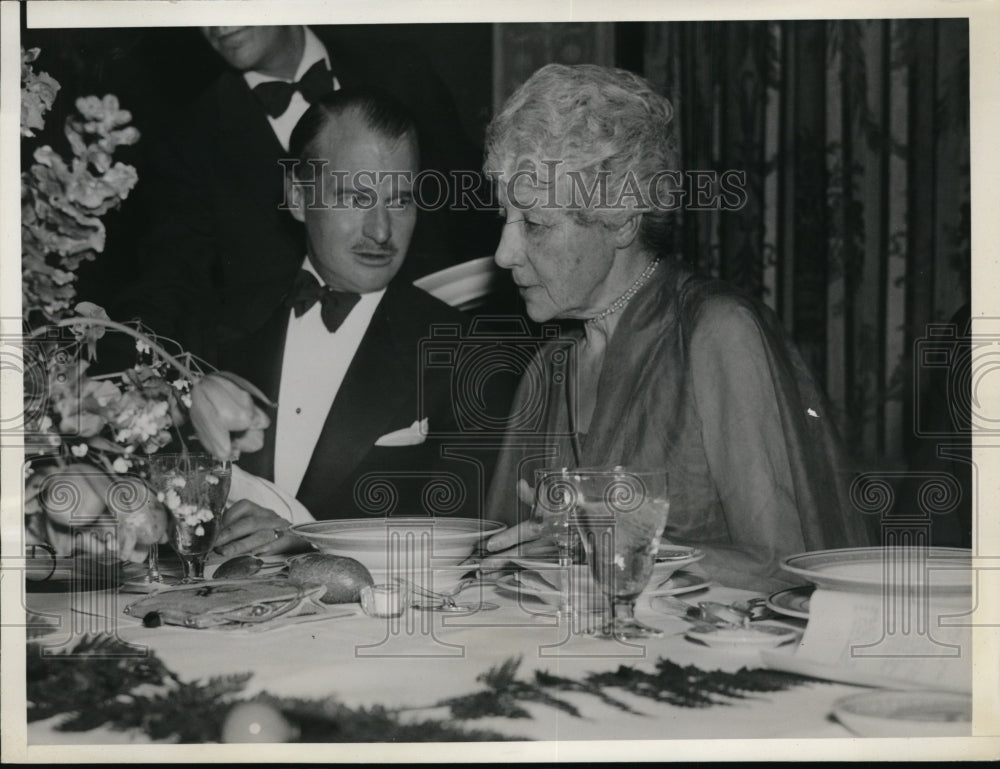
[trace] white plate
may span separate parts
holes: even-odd
[[[61,557],[46,554],[24,558],[24,569],[27,591],[32,592],[84,592],[117,588],[124,581],[145,572],[145,566],[108,560],[97,560],[88,556]]]
[[[649,586],[656,588],[663,584],[676,572],[683,568],[704,558],[704,552],[693,547],[672,546],[662,546],[650,579]],[[537,571],[543,574],[558,568],[558,561],[554,556],[529,558],[512,557],[508,560],[522,568]]]
[[[323,553],[351,557],[359,561],[371,571],[388,571],[393,564],[414,564],[407,569],[413,571],[426,565],[434,568],[455,566],[464,562],[474,551],[480,541],[505,529],[506,525],[499,522],[475,518],[423,517],[395,517],[387,517],[310,522],[292,526],[291,531],[307,541]]]
[[[841,549],[809,552],[788,557],[782,560],[782,568],[823,588],[869,592],[881,591],[888,580],[901,587],[906,587],[909,580],[913,587],[927,587],[933,594],[968,594],[971,590],[971,551],[966,549],[937,547],[875,547]]]
[[[930,691],[876,691],[857,694],[840,699],[835,703],[833,712],[836,718],[855,734],[864,737],[924,737],[967,736],[971,735],[972,699],[970,695],[952,692]]]
[[[539,574],[529,571],[518,574],[506,575],[497,580],[497,587],[504,590],[534,597],[551,604],[558,604],[562,598],[562,592],[546,581]],[[710,579],[685,571],[681,571],[676,573],[656,589],[656,595],[675,595],[694,591],[705,588],[711,584]]]
[[[686,638],[714,648],[741,649],[756,649],[777,647],[798,639],[798,632],[790,628],[758,623],[750,628],[720,628],[712,631],[690,630],[684,634]]]
[[[496,587],[502,591],[513,594],[519,597],[526,596],[537,599],[551,606],[561,605],[564,593],[543,580],[537,573],[526,571],[519,574],[505,575],[497,580]],[[605,598],[601,593],[592,589],[587,590],[585,585],[580,592],[587,598],[586,607],[597,609],[605,606]]]
[[[814,585],[796,587],[776,592],[767,597],[765,602],[766,606],[777,613],[796,618],[808,620],[809,615],[810,598],[815,589]]]

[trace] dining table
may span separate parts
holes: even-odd
[[[756,646],[710,646],[696,639],[691,621],[656,609],[666,595],[694,606],[705,600],[727,605],[764,597],[752,591],[716,584],[698,573],[680,591],[666,589],[677,583],[654,580],[636,601],[636,618],[662,632],[662,636],[627,640],[589,632],[554,612],[551,605],[494,580],[470,584],[460,596],[472,608],[461,612],[426,611],[410,606],[397,618],[367,616],[358,603],[324,605],[317,613],[258,625],[197,629],[167,624],[151,627],[124,609],[144,596],[118,587],[29,590],[23,595],[27,614],[29,720],[26,733],[28,746],[274,742],[411,742],[429,735],[441,743],[545,741],[565,746],[641,741],[652,757],[671,757],[671,741],[848,739],[857,736],[832,715],[837,701],[867,688],[769,669]],[[109,663],[122,672],[134,664],[161,665],[166,675],[135,687],[134,675],[111,700],[131,700],[133,709],[148,709],[147,718],[123,717],[116,708],[87,705],[87,676],[70,676],[74,658],[88,648],[108,651]],[[172,724],[163,701],[150,694],[184,687],[195,706],[199,697],[211,698],[213,725]],[[766,624],[791,630],[792,641],[767,652],[792,655],[808,620],[772,613]],[[58,694],[32,684],[31,675],[61,682]],[[93,707],[93,717],[81,720],[73,710]],[[67,686],[82,689],[75,701]]]

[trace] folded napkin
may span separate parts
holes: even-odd
[[[273,511],[293,524],[309,522],[315,520],[306,508],[292,495],[279,488],[273,483],[243,470],[234,464],[232,468],[231,485],[228,500],[229,505],[241,500],[248,500]]]
[[[398,447],[422,444],[426,439],[429,428],[429,421],[426,417],[425,419],[413,422],[410,427],[392,432],[382,436],[376,440],[375,445],[386,447]]]
[[[236,627],[267,622],[285,615],[322,611],[325,607],[319,601],[326,588],[321,585],[306,585],[282,578],[267,579],[225,580],[206,582],[158,591],[126,606],[123,612],[153,627],[162,624],[178,625],[191,628],[203,628],[227,626]]]
[[[795,653],[762,653],[765,663],[776,669],[837,681],[896,689],[934,689],[968,692],[972,689],[972,629],[967,617],[972,608],[971,595],[945,596],[913,596],[909,602],[898,591],[876,592],[818,589],[810,596],[808,625]]]

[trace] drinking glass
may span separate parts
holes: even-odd
[[[604,636],[620,638],[637,638],[661,636],[663,632],[637,621],[634,616],[635,601],[650,580],[669,509],[666,471],[615,467],[611,468],[584,468],[571,471],[568,477],[575,489],[575,509],[571,517],[579,531],[594,580],[611,602],[611,619],[603,629]]]
[[[203,581],[205,560],[213,545],[229,493],[231,478],[231,462],[219,460],[207,453],[182,453],[178,454],[157,454],[149,457],[150,485],[169,513],[168,536],[170,543],[182,561],[184,574],[181,584]]]
[[[573,596],[579,599],[585,597],[579,594],[588,585],[580,585],[573,570],[574,552],[579,536],[574,525],[574,514],[578,492],[572,480],[572,471],[567,468],[544,468],[535,471],[535,498],[533,517],[541,523],[543,536],[557,547],[557,559],[553,567],[559,571],[554,580],[559,585],[560,597],[557,612],[561,615],[572,615],[578,608],[579,600],[574,601]],[[589,609],[594,603],[589,600],[585,602]]]

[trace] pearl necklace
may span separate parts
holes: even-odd
[[[632,285],[608,307],[593,317],[589,319],[585,322],[593,324],[617,312],[626,306],[638,291],[651,277],[656,270],[660,261],[660,257],[657,257],[650,261],[648,265]]]

